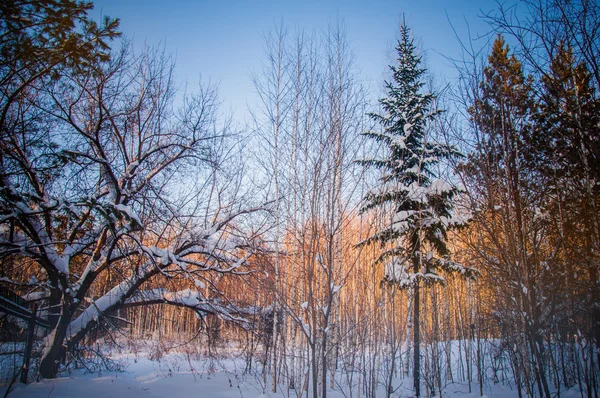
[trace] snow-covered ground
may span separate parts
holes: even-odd
[[[44,380],[26,385],[16,383],[8,397],[63,397],[67,398],[146,397],[218,397],[226,398],[287,397],[297,397],[297,392],[281,386],[276,394],[270,392],[270,387],[264,388],[264,383],[260,373],[244,373],[244,361],[237,359],[210,359],[203,357],[194,357],[183,353],[171,353],[164,356],[158,361],[149,359],[150,355],[138,353],[138,355],[128,354],[112,354],[112,359],[124,370],[118,371],[93,373],[83,370],[73,370],[70,375],[51,380]],[[444,397],[479,397],[479,386],[472,383],[472,393],[468,392],[467,383],[455,383],[447,386],[443,393]],[[484,386],[484,396],[501,398],[516,397],[518,392],[505,385]],[[395,381],[394,385],[399,387],[392,397],[408,397],[412,395],[410,379]],[[351,396],[347,388],[328,390],[328,397],[334,398],[363,396],[354,391]],[[561,393],[561,397],[568,398],[581,397],[580,392],[574,389],[565,393]],[[381,386],[376,396],[385,397],[385,390]],[[4,396],[7,387],[0,387],[0,394]]]

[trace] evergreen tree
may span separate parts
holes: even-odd
[[[583,332],[597,344],[600,340],[600,310],[596,304],[600,298],[598,277],[600,245],[600,220],[598,216],[600,195],[600,100],[593,85],[593,77],[586,63],[577,61],[572,48],[560,43],[547,72],[541,79],[540,105],[534,115],[535,125],[530,137],[532,161],[542,177],[549,191],[544,204],[553,228],[549,231],[556,239],[559,259],[564,266],[559,275],[565,275],[565,299],[563,304],[570,303],[570,307],[561,311],[562,319],[556,323],[573,326],[573,331],[567,335]],[[569,322],[568,318],[579,320],[575,323]]]
[[[539,163],[537,165],[545,175],[557,175],[574,180],[600,180],[600,119],[600,101],[593,86],[591,73],[585,63],[577,62],[571,48],[561,44],[550,63],[549,70],[541,79],[540,105],[535,115],[536,127],[532,133],[531,142],[536,144]]]
[[[379,100],[383,113],[373,113],[369,116],[381,127],[383,131],[370,131],[364,134],[380,142],[386,150],[386,157],[361,160],[362,165],[382,170],[380,185],[365,196],[362,211],[373,209],[383,210],[387,205],[394,209],[389,224],[361,243],[380,243],[384,249],[378,261],[386,267],[385,282],[413,291],[414,348],[414,386],[416,396],[420,396],[419,303],[419,286],[445,281],[442,272],[458,272],[466,276],[472,276],[475,271],[450,260],[447,244],[447,232],[449,228],[461,225],[463,220],[453,214],[453,201],[459,190],[442,179],[437,179],[434,169],[440,162],[460,155],[454,147],[437,142],[431,138],[431,128],[441,111],[435,108],[435,95],[423,92],[425,69],[421,68],[421,58],[417,53],[409,28],[403,24],[397,48],[397,66],[390,66],[393,81],[386,83],[388,97]]]
[[[12,106],[21,99],[22,94],[34,89],[40,80],[51,78],[55,80],[60,76],[70,73],[83,74],[109,59],[109,42],[120,35],[118,30],[119,20],[105,17],[102,25],[89,18],[88,13],[93,7],[93,3],[70,0],[25,0],[21,1],[9,0],[0,2],[0,126],[3,134],[10,134],[11,126],[6,125],[9,112]]]
[[[477,91],[478,96],[469,110],[477,146],[466,165],[466,179],[470,194],[475,204],[475,220],[478,224],[478,245],[475,249],[483,271],[493,292],[485,298],[496,310],[492,316],[500,330],[511,359],[519,396],[523,387],[530,396],[538,393],[542,396],[550,397],[548,379],[544,371],[547,367],[543,335],[551,306],[554,279],[549,266],[552,262],[552,243],[544,233],[546,220],[540,209],[546,192],[539,173],[532,165],[530,153],[534,152],[527,139],[533,128],[532,115],[537,107],[533,99],[532,78],[525,75],[520,61],[510,51],[502,37],[498,36],[494,44]]]

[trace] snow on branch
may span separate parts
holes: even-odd
[[[425,254],[416,253],[417,257],[420,257],[421,266],[419,272],[412,272],[413,266],[409,260],[408,256],[401,257],[397,256],[392,257],[385,265],[385,273],[384,282],[391,283],[402,289],[411,288],[415,286],[421,281],[427,285],[435,283],[445,284],[446,278],[442,275],[438,274],[435,270],[443,271],[447,274],[459,274],[462,278],[474,279],[479,275],[479,271],[474,268],[468,267],[451,260],[449,256],[435,257],[432,251]]]
[[[439,275],[432,271],[418,272],[409,272],[410,266],[408,263],[396,258],[394,258],[387,263],[385,269],[386,273],[384,277],[384,282],[396,285],[401,289],[407,289],[415,287],[420,281],[424,282],[427,285],[435,283],[445,284],[445,279],[443,276]]]
[[[235,323],[249,330],[252,326],[249,317],[262,313],[264,310],[256,306],[244,307],[225,302],[217,298],[213,299],[204,297],[200,292],[189,289],[175,292],[171,292],[165,289],[159,288],[160,289],[142,290],[138,291],[124,303],[125,307],[141,305],[158,304],[165,304],[178,306],[188,308],[195,311],[201,316],[208,314],[212,314],[217,316],[223,320]]]

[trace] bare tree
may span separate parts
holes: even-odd
[[[48,300],[44,312],[51,322],[52,330],[45,339],[40,368],[42,377],[55,377],[67,350],[73,350],[93,328],[103,324],[108,314],[120,308],[158,302],[188,307],[200,312],[217,313],[227,319],[243,322],[243,317],[229,302],[205,298],[195,287],[207,272],[240,273],[254,252],[252,239],[234,221],[257,210],[241,208],[235,198],[219,188],[217,177],[221,165],[227,161],[227,127],[217,124],[217,92],[213,86],[201,86],[197,94],[187,96],[180,111],[173,110],[174,88],[172,60],[155,50],[147,50],[137,57],[125,46],[111,56],[91,57],[88,69],[71,65],[75,60],[66,57],[56,64],[65,66],[56,74],[49,65],[47,77],[29,77],[4,97],[2,123],[2,171],[0,200],[2,257],[31,266],[23,276],[36,278],[12,281],[26,291],[39,290]],[[163,289],[145,289],[146,283],[157,278],[186,278],[191,288],[176,293]],[[33,52],[31,62],[45,62],[44,53]]]
[[[354,194],[358,185],[352,172],[352,160],[359,147],[357,137],[361,130],[364,111],[364,97],[355,76],[348,44],[341,25],[333,26],[324,34],[307,34],[301,30],[291,39],[282,34],[284,28],[278,28],[275,34],[276,40],[267,41],[267,68],[256,81],[264,108],[264,117],[257,118],[260,134],[267,144],[268,156],[262,155],[260,159],[268,159],[266,174],[276,186],[276,196],[280,202],[276,223],[282,227],[276,237],[279,258],[273,260],[279,282],[274,286],[277,303],[286,313],[281,333],[287,330],[291,336],[290,352],[298,352],[302,341],[306,344],[313,395],[320,393],[326,397],[328,385],[333,388],[339,341],[338,309],[340,290],[355,264],[354,260],[342,259],[342,251],[353,243],[343,234],[355,212],[356,198]],[[302,384],[308,385],[309,377],[295,367],[300,363],[291,359],[290,385],[298,387]],[[277,353],[284,356],[285,344]]]

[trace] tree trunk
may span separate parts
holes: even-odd
[[[59,364],[66,353],[63,343],[67,333],[70,318],[66,316],[61,316],[58,323],[47,339],[48,346],[45,348],[40,361],[39,370],[41,377],[46,378],[57,378]]]
[[[413,325],[414,329],[413,334],[414,347],[413,348],[414,351],[413,380],[415,394],[415,397],[420,397],[420,324],[419,320],[420,316],[419,312],[420,312],[419,284],[418,281],[414,288],[413,318]]]

